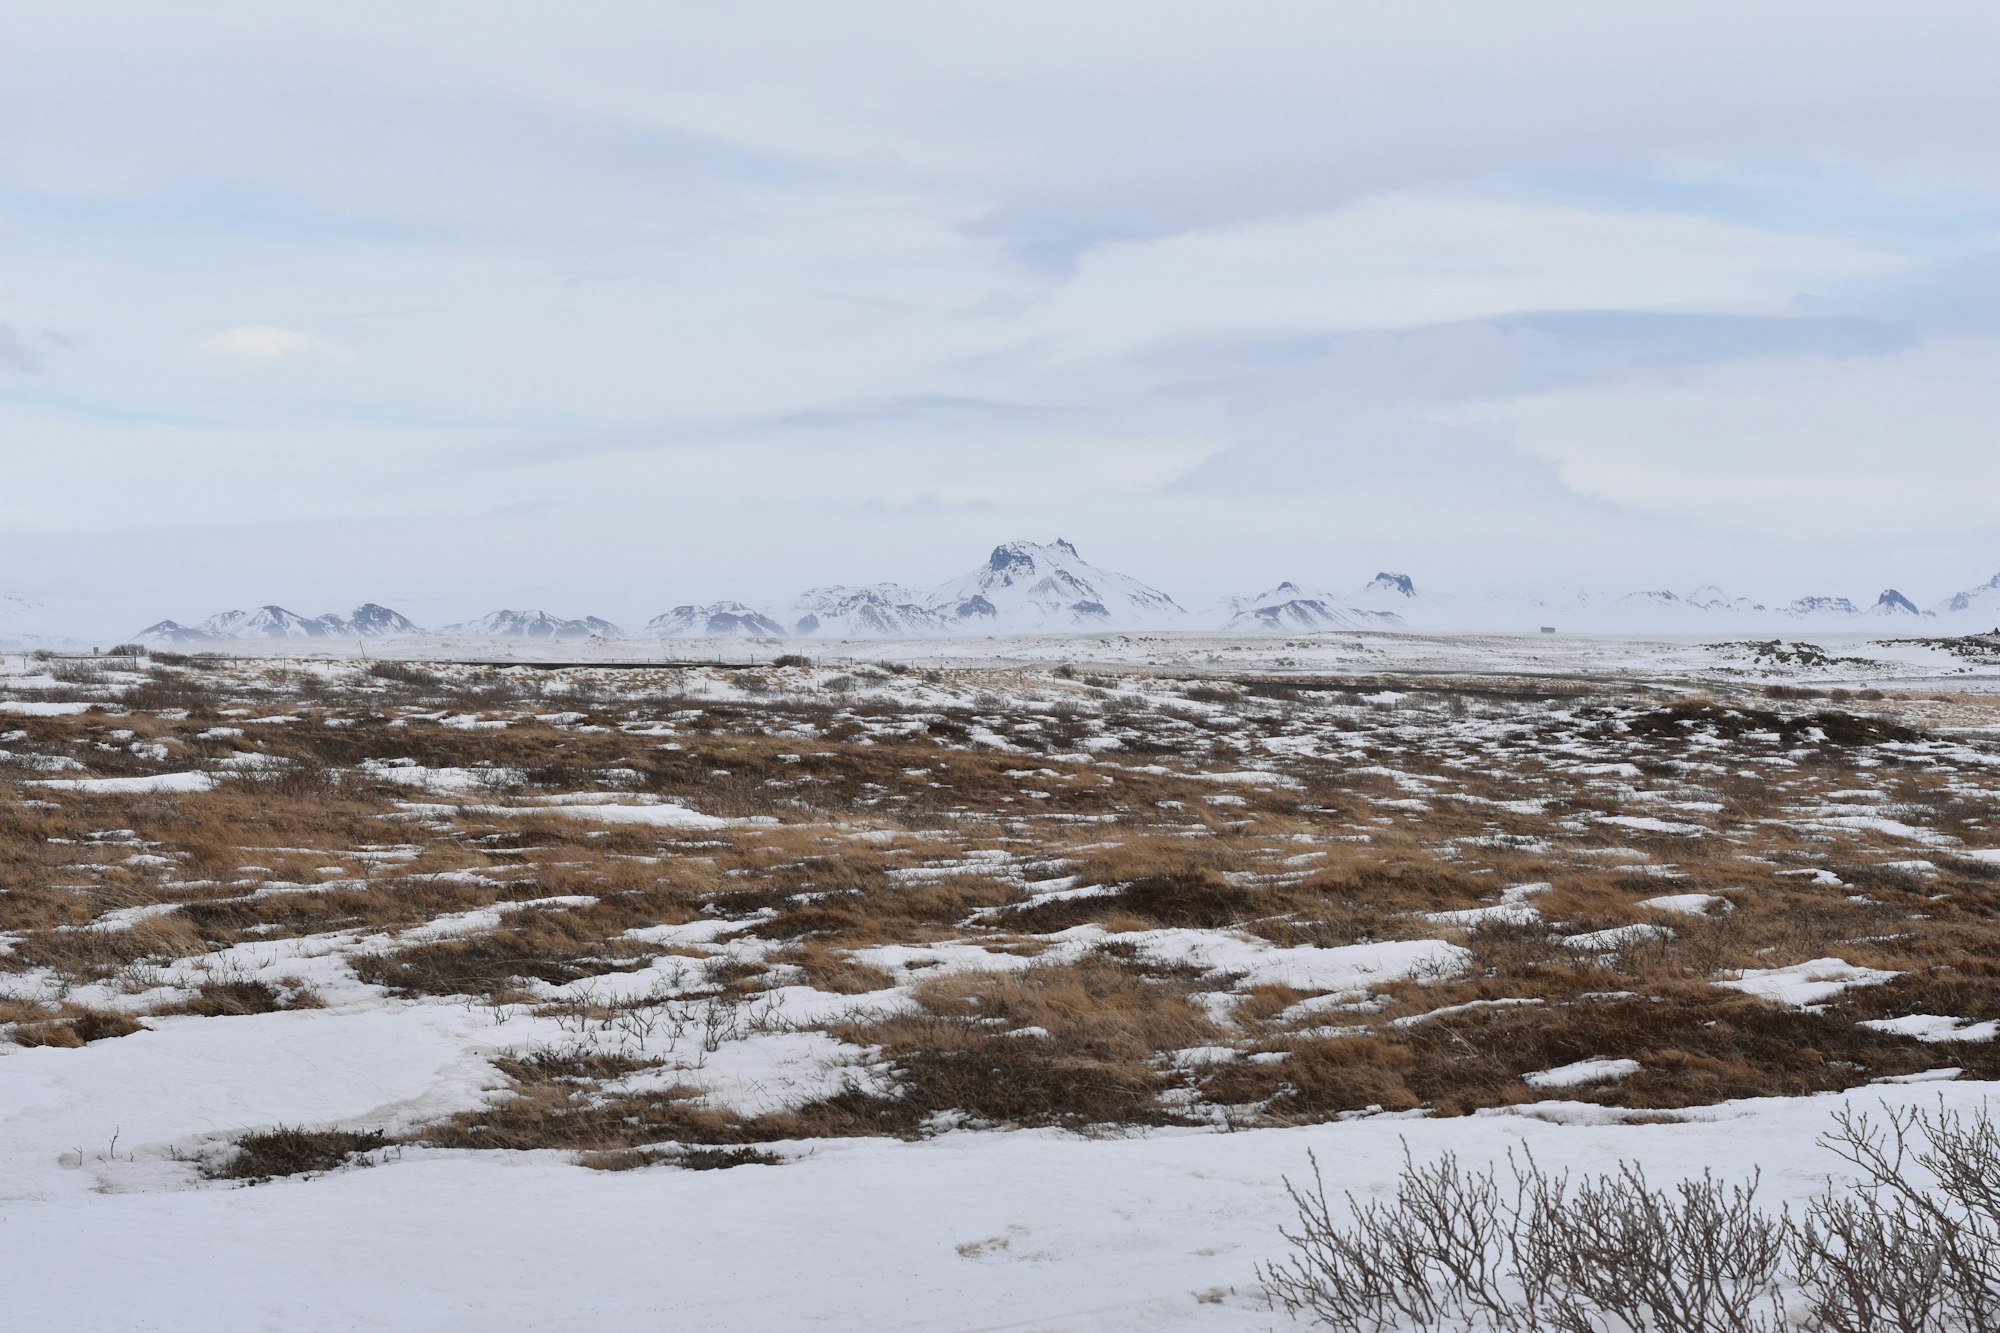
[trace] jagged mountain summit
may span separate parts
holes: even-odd
[[[1018,541],[995,546],[982,566],[923,593],[895,584],[820,587],[805,592],[796,603],[795,633],[864,637],[1051,632],[1175,627],[1185,621],[1188,613],[1168,595],[1131,577],[1089,564],[1071,543],[1060,539],[1048,544]]]
[[[1334,594],[1308,591],[1288,581],[1253,597],[1231,599],[1226,605],[1234,612],[1222,628],[1232,632],[1310,632],[1339,629],[1392,629],[1400,626],[1402,618],[1395,612],[1348,605]]]
[[[1794,600],[1787,609],[1789,614],[1796,617],[1820,617],[1833,615],[1848,616],[1860,614],[1859,610],[1848,597],[1809,596]]]
[[[594,616],[587,616],[577,619],[565,619],[540,610],[517,611],[503,609],[491,613],[477,620],[444,627],[442,634],[547,640],[581,640],[593,637],[612,638],[624,637],[623,631],[615,624]]]
[[[1890,588],[1880,593],[1876,602],[1870,609],[1869,614],[1880,616],[1921,616],[1927,614],[1919,609],[1912,601],[1896,589]]]
[[[931,591],[927,604],[957,630],[980,632],[1169,627],[1185,621],[1187,612],[1168,595],[1131,577],[1088,564],[1071,543],[1060,539],[1052,543],[1012,542],[996,547],[982,566]]]
[[[796,634],[847,637],[909,637],[951,633],[949,621],[928,605],[926,594],[890,583],[863,587],[833,586],[810,589],[797,599],[792,610],[798,613],[792,629]]]
[[[133,636],[140,643],[162,645],[268,639],[377,638],[419,634],[423,631],[400,612],[368,602],[345,616],[333,612],[309,618],[277,605],[266,605],[254,611],[234,610],[217,613],[190,627],[168,619],[157,622]]]
[[[647,634],[657,637],[706,636],[721,637],[783,637],[785,628],[774,619],[739,602],[723,601],[705,605],[681,605],[648,621],[645,628]]]

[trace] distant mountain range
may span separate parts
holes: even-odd
[[[1543,626],[1575,632],[1726,633],[1941,628],[1984,629],[2000,623],[2000,575],[1925,609],[1892,587],[1863,607],[1845,596],[1815,595],[1772,606],[1707,584],[1685,594],[1659,589],[1617,594],[1577,591],[1554,596],[1472,597],[1433,593],[1404,573],[1381,572],[1350,594],[1336,593],[1287,581],[1255,595],[1227,599],[1204,615],[1193,615],[1167,594],[1125,574],[1092,565],[1066,540],[1049,543],[1011,542],[995,547],[980,566],[925,591],[887,583],[809,588],[782,616],[738,601],[682,604],[647,621],[640,638],[882,638],[1181,629],[1249,633],[1308,633],[1345,630],[1525,630]],[[425,635],[555,641],[626,638],[620,626],[596,616],[569,619],[538,610],[504,610],[428,632],[390,608],[368,603],[348,613],[304,617],[277,605],[218,613],[191,626],[163,619],[134,637],[163,647],[248,640],[356,640]]]
[[[392,637],[422,633],[418,626],[396,611],[369,602],[345,616],[334,613],[308,618],[271,604],[254,611],[231,610],[213,615],[193,626],[184,626],[172,620],[163,620],[142,630],[134,637],[141,643],[168,645],[260,639],[351,639]]]
[[[738,635],[756,637],[897,637],[1186,627],[1189,614],[1168,595],[1125,575],[1089,564],[1068,541],[1048,543],[1012,542],[996,547],[981,566],[924,592],[889,583],[860,586],[835,585],[810,589],[796,599],[785,622],[734,601],[680,607],[648,623],[648,632],[659,635]]]

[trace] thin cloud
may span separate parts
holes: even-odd
[[[226,329],[205,340],[202,347],[210,353],[250,367],[258,367],[300,358],[345,361],[353,359],[353,352],[344,346],[309,333],[271,326],[249,325]]]

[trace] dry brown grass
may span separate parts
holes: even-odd
[[[701,969],[729,1006],[783,984],[854,996],[909,984],[917,1012],[830,1027],[876,1056],[893,1091],[846,1091],[786,1114],[740,1118],[669,1082],[634,1092],[645,1069],[550,1057],[502,1063],[509,1093],[424,1135],[448,1146],[564,1147],[609,1170],[811,1135],[928,1133],[943,1124],[1140,1125],[1228,1116],[1292,1124],[1378,1107],[1454,1113],[1537,1098],[1521,1074],[1597,1055],[1639,1060],[1637,1076],[1564,1094],[1661,1110],[1754,1093],[1822,1090],[1948,1063],[1992,1073],[1993,1048],[1924,1044],[1855,1025],[1915,1013],[2000,1017],[2000,868],[1951,846],[1808,820],[1864,791],[1880,798],[1855,805],[1974,847],[2000,845],[2000,797],[1988,770],[1924,748],[1931,727],[1991,725],[1995,706],[1982,702],[1668,693],[1549,681],[1264,677],[1195,683],[1003,673],[934,673],[933,684],[972,683],[959,704],[907,708],[859,689],[812,696],[798,667],[762,671],[767,689],[747,703],[688,698],[676,673],[381,666],[367,673],[271,673],[169,666],[116,710],[23,720],[7,749],[104,777],[187,770],[254,748],[283,762],[201,793],[107,797],[25,785],[47,768],[0,769],[0,972],[47,988],[39,1000],[0,1003],[14,1040],[65,1046],[116,1035],[136,1019],[61,1003],[60,988],[107,980],[139,995],[154,968],[247,943],[309,938],[346,956],[362,980],[410,997],[503,1002],[700,948],[642,943],[630,931],[708,921],[769,953]],[[1442,937],[1471,951],[1465,974],[1375,986],[1367,1007],[1286,1018],[1305,992],[1270,985],[1240,992],[1225,1024],[1189,997],[1230,983],[1155,961],[1122,934],[1164,929],[1241,931],[1283,948]],[[1728,970],[1777,967],[1827,956],[1902,974],[1807,1014],[1713,986]],[[590,821],[536,802],[577,791],[673,802],[748,821],[710,832]],[[1065,961],[912,980],[857,956],[873,946],[952,943]],[[198,992],[154,1009],[219,1017],[311,1005],[309,990],[228,971],[226,957]],[[368,776],[376,759],[492,773],[480,789],[441,796]],[[1547,882],[1531,924],[1442,925],[1426,915],[1481,906],[1527,881]],[[439,918],[507,904],[501,924],[434,938],[404,934]],[[1609,951],[1579,948],[1565,937],[1641,923],[1671,932]],[[1640,905],[1665,893],[1721,894],[1734,909],[1689,917]],[[1083,925],[1113,937],[1087,958],[1045,937]],[[1234,1045],[1245,1058],[1182,1069],[1172,1051]],[[1263,742],[1313,736],[1363,742],[1314,757]],[[1103,893],[1028,901],[1058,875]],[[117,929],[86,928],[110,911],[171,906]],[[1672,819],[1699,837],[1604,821],[1633,815]],[[1201,777],[1256,765],[1282,780],[1254,785]],[[440,710],[508,722],[497,730],[442,725]],[[537,720],[535,713],[580,713],[588,729]],[[1365,702],[1386,688],[1407,696],[1392,708]]]
[[[145,1029],[145,1025],[127,1014],[68,1003],[44,1004],[0,999],[0,1026],[11,1025],[11,1036],[15,1044],[26,1047],[76,1048],[91,1042],[125,1036]]]
[[[893,1107],[905,1124],[920,1125],[938,1115],[960,1113],[989,1124],[1087,1126],[1167,1123],[1181,1116],[1160,1102],[1160,1094],[1177,1085],[1177,1077],[1160,1062],[1162,1054],[1212,1041],[1218,1034],[1204,1012],[1187,998],[1188,986],[1152,978],[1105,958],[1065,964],[1035,964],[1016,972],[952,974],[916,988],[922,1013],[836,1028],[843,1040],[883,1049],[901,1085]]]
[[[405,996],[490,996],[516,993],[527,979],[563,984],[594,976],[640,970],[660,955],[659,949],[631,940],[605,937],[600,924],[583,911],[523,909],[509,914],[502,927],[417,943],[383,953],[354,955],[350,961],[358,978]]]

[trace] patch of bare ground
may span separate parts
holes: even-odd
[[[493,1097],[413,1136],[438,1148],[560,1148],[599,1169],[756,1163],[777,1140],[1025,1124],[1087,1131],[1181,1123],[1301,1123],[1378,1108],[1456,1114],[1547,1097],[1522,1076],[1599,1057],[1637,1062],[1637,1071],[1560,1095],[1660,1113],[1739,1096],[1822,1091],[1949,1065],[1992,1078],[2000,1043],[1922,1039],[1861,1024],[1925,1014],[1973,1023],[2000,1017],[1999,806],[1989,704],[1539,681],[1287,675],[1197,679],[1071,671],[821,671],[795,661],[750,673],[395,664],[301,669],[190,660],[156,663],[140,683],[61,681],[95,711],[11,720],[0,769],[0,1039],[63,1048],[132,1033],[152,1014],[220,1019],[338,1002],[400,1001],[527,1009],[571,1026],[582,1045],[501,1059]],[[740,1113],[708,1093],[698,1047],[798,1033],[836,1037],[858,1076],[780,1112]],[[330,1169],[389,1145],[288,1130],[233,1157],[245,1179]],[[1798,1007],[1716,983],[1831,958],[1870,977]],[[1346,992],[1312,987],[1313,967],[1419,941],[1454,946],[1459,964],[1365,975]],[[190,773],[214,777],[211,790],[105,792],[41,785],[51,779]],[[668,803],[714,818],[690,828],[608,816],[595,806]],[[1192,961],[1203,939],[1274,967],[1257,978]],[[756,1021],[769,995],[814,992],[811,1021]],[[331,952],[346,968],[301,984],[288,968]],[[650,1036],[661,1023],[687,1031],[671,1056]]]

